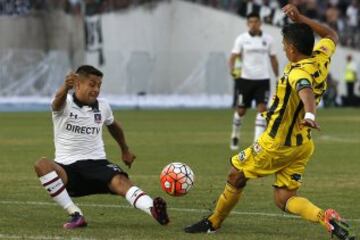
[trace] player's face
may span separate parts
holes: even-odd
[[[247,20],[247,24],[250,32],[254,34],[256,34],[260,32],[261,30],[261,22],[259,18],[255,17],[252,17]]]
[[[98,76],[90,74],[91,75],[83,76],[79,76],[79,80],[77,84],[75,89],[77,98],[82,102],[86,104],[91,104],[95,102],[100,92],[100,90],[102,82],[102,78]]]

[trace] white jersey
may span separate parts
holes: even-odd
[[[74,102],[73,96],[68,94],[65,105],[62,110],[52,112],[53,125],[54,129],[55,155],[55,162],[67,165],[80,160],[94,159],[92,160],[106,159],[106,154],[104,149],[104,145],[102,137],[102,128],[103,124],[110,125],[113,123],[114,119],[112,111],[108,103],[102,99],[98,99],[97,107],[93,108],[89,106],[81,106],[81,104]]]
[[[233,54],[241,54],[242,68],[241,74],[241,78],[252,80],[261,80],[270,78],[269,55],[274,56],[276,53],[273,45],[273,38],[269,35],[261,32],[261,35],[251,36],[249,32],[245,32],[237,37],[234,44],[232,51]]]

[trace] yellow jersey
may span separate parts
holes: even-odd
[[[283,76],[278,80],[275,94],[272,100],[271,106],[268,111],[263,114],[267,121],[267,127],[264,133],[259,140],[268,147],[293,146],[299,146],[311,140],[311,129],[307,127],[300,129],[300,122],[304,117],[305,112],[303,104],[297,92],[306,87],[311,87],[314,93],[318,105],[327,87],[326,78],[328,74],[332,55],[336,48],[335,43],[330,39],[323,37],[315,46],[311,57],[302,60],[295,63],[288,63],[284,70]]]

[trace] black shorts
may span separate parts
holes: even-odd
[[[252,100],[255,100],[257,105],[261,103],[267,103],[269,98],[270,88],[270,81],[269,79],[257,80],[250,80],[241,78],[239,79],[234,80],[235,84],[234,89],[234,93],[233,106],[242,107],[248,108],[251,107]]]
[[[65,165],[58,163],[65,171],[67,175],[68,179],[66,186],[66,188],[70,196],[75,197],[83,196],[93,194],[113,193],[109,189],[108,185],[114,176],[118,174],[122,174],[128,177],[128,174],[121,169],[118,165],[112,163],[105,159],[103,160],[81,160],[69,165]]]

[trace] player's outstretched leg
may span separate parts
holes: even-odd
[[[196,223],[191,225],[184,228],[184,231],[188,233],[215,233],[216,231],[216,230],[213,226],[212,222],[207,218],[205,218]]]
[[[343,240],[356,240],[356,236],[355,235],[352,231],[350,227],[340,216],[335,210],[331,209],[327,209],[324,213],[324,219],[323,221],[325,226],[332,236],[336,236],[338,239]]]
[[[240,172],[234,168],[231,168],[230,172],[228,176],[228,181],[223,192],[219,197],[215,208],[213,213],[208,217],[196,223],[186,227],[184,231],[188,233],[213,233],[220,228],[222,223],[227,217],[238,202],[241,197],[242,190],[245,186],[247,180],[242,172]]]
[[[151,213],[155,220],[156,220],[162,225],[167,225],[169,222],[170,221],[167,213],[167,205],[164,199],[160,198],[162,197],[158,197],[153,200],[153,207],[151,207]]]
[[[134,207],[143,211],[153,217],[156,221],[162,225],[165,225],[169,223],[169,218],[167,212],[167,206],[166,202],[162,198],[158,197],[153,200],[150,196],[138,187],[133,185],[133,183],[128,179],[127,175],[121,174],[116,174],[112,179],[110,185],[110,190],[118,195],[125,196],[126,200]]]
[[[81,210],[74,204],[69,195],[65,187],[65,185],[62,179],[59,175],[58,172],[63,176],[66,175],[65,171],[60,166],[56,164],[52,161],[42,158],[36,162],[34,168],[39,178],[42,185],[47,191],[53,200],[61,206],[68,212],[71,217],[69,221],[62,226],[67,229],[72,229],[80,227],[84,227],[88,225],[87,224]]]
[[[220,228],[222,223],[230,213],[240,199],[242,190],[237,188],[233,186],[228,183],[225,187],[224,191],[219,197],[215,208],[213,213],[208,217],[203,219],[196,223],[191,225],[184,228],[184,231],[188,233],[212,233],[216,232],[216,230]]]
[[[300,216],[304,219],[313,222],[317,222],[323,225],[331,235],[336,237],[341,240],[356,240],[355,234],[351,230],[349,226],[340,216],[335,210],[329,209],[324,211],[316,206],[307,199],[299,196],[293,196],[287,200],[286,204],[286,208],[287,212]]]
[[[87,226],[87,222],[85,220],[84,216],[83,216],[78,212],[76,212],[70,215],[70,217],[71,217],[69,221],[64,224],[63,227],[66,229],[73,229],[82,227],[86,227]]]

